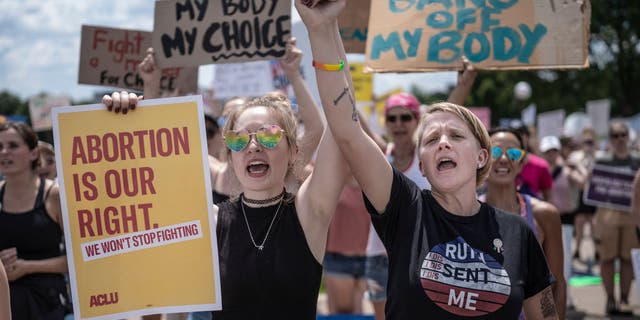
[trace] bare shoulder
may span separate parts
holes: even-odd
[[[531,200],[531,205],[534,217],[538,222],[542,224],[553,223],[558,222],[556,223],[560,224],[560,220],[559,213],[556,207],[552,204],[548,202],[537,199],[532,197]]]

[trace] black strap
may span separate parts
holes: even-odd
[[[552,173],[552,177],[554,180],[559,176],[563,169],[563,166],[559,166],[555,167]]]

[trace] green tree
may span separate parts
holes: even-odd
[[[0,115],[20,115],[24,116],[29,117],[28,105],[26,101],[22,101],[18,96],[6,90],[0,91]]]

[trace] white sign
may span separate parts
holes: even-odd
[[[591,118],[591,122],[595,131],[598,136],[603,136],[608,134],[608,126],[610,115],[610,102],[607,98],[602,100],[598,100],[588,101],[586,104],[586,112],[589,116]]]
[[[539,114],[537,119],[538,133],[538,138],[540,139],[546,136],[553,136],[560,137],[563,133],[563,127],[565,115],[565,110],[556,110],[554,111],[545,112]]]

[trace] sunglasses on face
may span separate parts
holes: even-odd
[[[592,140],[587,140],[583,141],[583,144],[588,146],[592,146],[594,145],[594,141]]]
[[[612,139],[625,138],[627,137],[627,133],[626,132],[622,132],[620,133],[614,133],[610,134],[610,138]]]
[[[395,123],[399,118],[401,122],[405,123],[410,121],[413,120],[413,116],[410,114],[403,114],[398,117],[397,115],[387,115],[386,117],[386,121],[390,123]]]
[[[277,125],[266,125],[261,127],[254,132],[250,132],[246,129],[242,129],[237,131],[229,131],[225,134],[224,139],[227,146],[231,151],[236,152],[241,151],[247,147],[252,137],[252,135],[260,145],[267,149],[272,149],[276,147],[283,137],[284,130]]]
[[[522,159],[526,153],[524,150],[516,148],[508,148],[492,147],[491,152],[492,157],[493,159],[497,159],[501,157],[505,152],[508,158],[509,159],[513,161],[518,161],[522,160]]]

